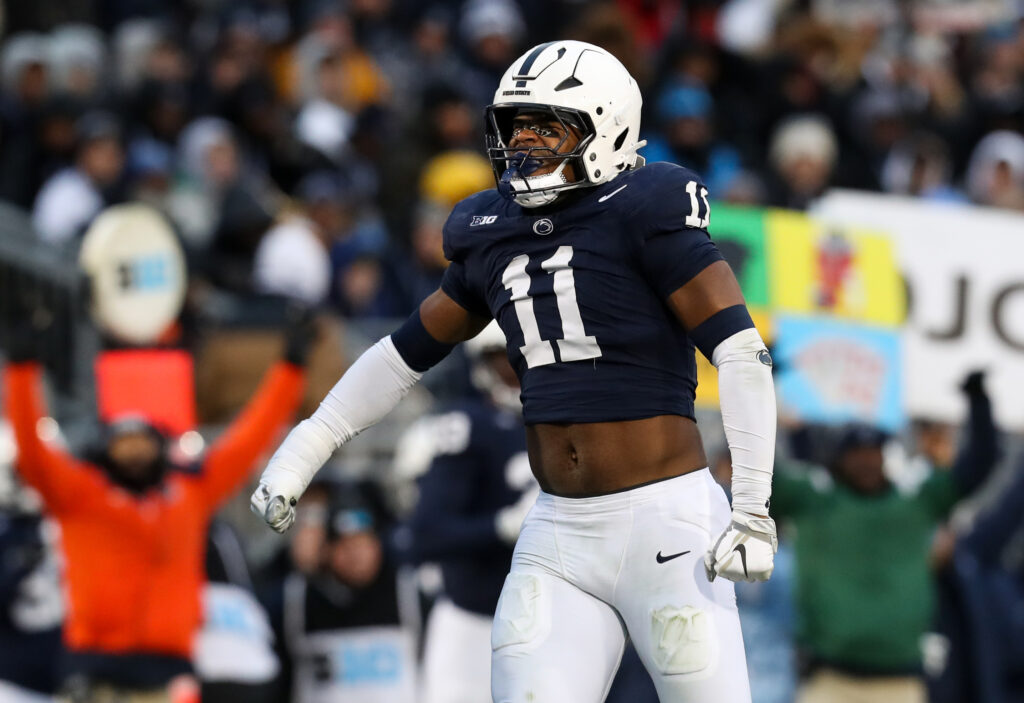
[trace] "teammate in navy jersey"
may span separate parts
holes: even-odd
[[[64,611],[56,549],[51,532],[55,530],[55,526],[46,522],[41,515],[16,515],[0,512],[0,565],[0,700],[18,703],[44,700],[42,695],[55,693],[59,683],[58,661],[63,649],[61,633]]]
[[[312,416],[295,428],[272,458],[252,499],[253,509],[278,531],[294,521],[294,505],[316,471],[339,446],[389,412],[432,365],[495,318],[508,339],[508,356],[520,379],[529,460],[542,491],[523,526],[492,626],[492,695],[495,701],[603,701],[629,634],[664,701],[750,701],[732,580],[760,580],[769,577],[778,540],[768,510],[774,449],[775,409],[770,356],[749,317],[736,279],[708,236],[708,193],[696,173],[669,164],[646,165],[638,154],[641,96],[634,80],[616,59],[600,48],[580,42],[556,41],[534,47],[508,69],[487,112],[489,154],[498,186],[457,204],[444,230],[445,253],[451,262],[440,287],[404,325],[359,357]],[[692,412],[696,382],[694,345],[718,367],[722,417],[733,463],[732,506],[711,477]]]
[[[495,322],[465,345],[472,383],[476,392],[447,406],[412,431],[429,433],[432,457],[428,470],[418,479],[419,497],[408,523],[411,538],[410,557],[417,562],[435,562],[441,567],[444,591],[432,608],[425,628],[422,703],[477,703],[488,699],[490,688],[490,628],[501,588],[509,568],[520,527],[539,490],[528,464],[518,381],[505,356],[506,340]]]
[[[0,419],[0,701],[7,703],[31,703],[49,700],[60,684],[59,660],[64,651],[60,635],[65,612],[61,591],[57,526],[42,516],[39,496],[19,480],[14,469],[13,437],[5,420]]]
[[[537,485],[529,466],[521,414],[518,382],[505,361],[510,378],[499,378],[501,361],[487,359],[499,349],[504,357],[505,340],[495,324],[467,343],[475,386],[483,393],[459,400],[431,419],[433,459],[427,472],[419,479],[419,499],[410,520],[413,558],[418,561],[436,561],[441,565],[447,597],[465,611],[492,616],[523,519],[536,498]]]

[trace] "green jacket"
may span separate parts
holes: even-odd
[[[937,524],[947,516],[959,496],[949,472],[935,472],[912,493],[902,493],[894,487],[879,496],[864,496],[833,480],[824,468],[780,464],[776,466],[770,513],[784,525],[793,528],[792,536],[796,558],[797,641],[812,659],[864,673],[901,673],[919,669],[921,661],[920,637],[931,627],[935,598],[927,557]]]

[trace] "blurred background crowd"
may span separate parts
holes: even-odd
[[[172,700],[261,700],[472,703],[487,653],[486,630],[521,520],[535,492],[519,441],[513,381],[485,343],[449,359],[393,417],[336,457],[300,507],[299,523],[284,541],[257,526],[240,498],[228,502],[208,532],[203,586],[203,619],[192,665],[179,667],[137,632],[122,641],[76,621],[70,639],[81,655],[65,667],[60,632],[67,616],[61,573],[74,573],[50,515],[71,535],[62,510],[69,499],[41,478],[57,461],[24,445],[34,435],[104,469],[110,483],[141,499],[177,472],[203,471],[226,445],[253,457],[288,424],[265,415],[245,443],[226,426],[239,410],[281,395],[307,413],[350,361],[437,287],[445,268],[440,231],[453,203],[495,182],[483,150],[483,113],[504,70],[530,45],[565,37],[595,43],[615,53],[642,85],[647,161],[672,161],[702,173],[714,202],[801,210],[835,187],[1024,212],[1024,8],[1012,0],[187,0],[9,0],[0,4],[0,278],[0,353],[8,360],[0,449],[0,700],[41,700],[61,689],[70,700],[120,700],[118,691],[163,691]],[[968,415],[962,426],[920,417],[898,435],[865,425],[826,427],[788,421],[780,436],[776,516],[786,528],[775,579],[739,589],[756,703],[926,700],[936,703],[1024,701],[1024,486],[1020,435],[995,426],[981,372],[962,379]],[[143,203],[163,215],[182,251],[187,278],[180,311],[149,346],[188,352],[195,384],[193,431],[157,438],[158,461],[143,447],[119,463],[116,439],[153,437],[153,421],[95,423],[98,379],[89,379],[97,353],[138,348],[129,335],[90,331],[79,290],[57,262],[77,259],[84,234],[100,214],[125,203]],[[609,700],[654,701],[638,661],[628,655]],[[39,360],[51,371],[53,423],[36,405],[26,364]],[[729,483],[716,416],[699,417],[721,483]],[[211,490],[210,515],[248,478],[233,474]],[[148,672],[140,680],[120,680],[97,651],[114,652],[116,668]],[[119,551],[160,562],[161,541]],[[19,450],[44,468],[14,471]],[[150,524],[144,506],[119,526]],[[284,350],[271,385],[256,384]],[[230,429],[256,423],[247,409]],[[92,595],[72,583],[71,602]],[[146,390],[159,400],[171,385]]]
[[[148,202],[167,214],[189,251],[192,276],[229,290],[284,292],[351,317],[404,315],[434,286],[444,266],[438,243],[440,225],[452,203],[492,182],[482,151],[482,113],[502,72],[524,48],[558,37],[592,41],[614,52],[640,81],[646,99],[644,121],[648,160],[676,161],[702,172],[713,199],[801,208],[832,185],[1024,209],[1024,93],[1024,40],[1014,3],[814,2],[516,1],[290,0],[161,2],[161,0],[6,3],[0,69],[0,197],[30,211],[41,238],[56,245],[68,245],[104,205],[128,199]]]

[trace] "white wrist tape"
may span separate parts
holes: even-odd
[[[721,342],[713,351],[712,362],[717,368],[721,413],[727,442],[730,450],[733,468],[732,485],[732,503],[734,509],[757,515],[766,514],[770,496],[775,446],[776,424],[776,408],[770,356],[757,330],[750,328],[736,333]]]
[[[361,355],[344,374],[324,399],[315,413],[292,430],[270,460],[268,470],[281,469],[295,475],[301,482],[303,491],[318,470],[340,446],[367,428],[375,424],[391,411],[420,379],[422,374],[411,369],[401,357],[389,336],[382,339]]]

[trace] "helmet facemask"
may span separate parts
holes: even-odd
[[[494,171],[498,190],[503,196],[511,198],[524,207],[538,207],[553,202],[561,192],[588,184],[582,156],[587,147],[594,138],[595,131],[588,115],[578,110],[528,103],[508,103],[488,106],[486,110],[486,138],[488,158]],[[511,147],[514,118],[524,114],[531,115],[530,122],[556,125],[561,138],[556,146]],[[571,150],[563,152],[564,146],[573,135],[580,138]],[[571,167],[572,181],[566,172]],[[555,168],[547,170],[553,163]]]

